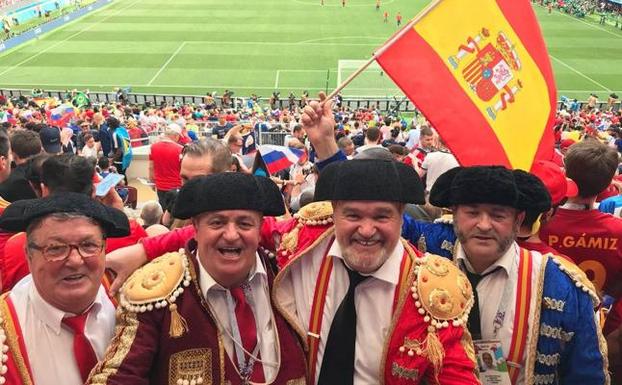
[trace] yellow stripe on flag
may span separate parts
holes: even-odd
[[[547,84],[544,76],[497,4],[488,0],[443,0],[422,20],[414,25],[414,29],[435,51],[477,108],[489,123],[507,154],[513,168],[529,170],[548,120],[551,109]]]

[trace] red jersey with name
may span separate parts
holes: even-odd
[[[532,251],[536,251],[544,255],[550,253],[554,255],[562,257],[570,261],[573,261],[573,259],[561,253],[557,250],[551,247],[547,244],[543,242],[530,242],[521,240],[517,240],[518,245],[523,248]]]
[[[555,249],[571,258],[587,275],[594,284],[597,290],[618,298],[622,293],[622,218],[615,217],[610,214],[601,213],[597,210],[572,210],[560,208],[550,222],[541,228],[540,235],[541,239]]]

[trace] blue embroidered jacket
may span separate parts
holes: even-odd
[[[594,385],[609,384],[610,380],[607,371],[606,343],[594,315],[594,309],[598,304],[599,300],[592,285],[582,271],[575,265],[561,258],[547,254],[546,259],[546,267],[538,286],[542,288],[541,295],[540,312],[536,312],[533,324],[538,326],[531,336],[537,336],[537,343],[528,347],[528,352],[526,373],[533,373],[533,384]]]

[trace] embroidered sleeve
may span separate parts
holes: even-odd
[[[574,263],[564,258],[550,254],[551,259],[558,265],[560,270],[567,274],[572,280],[578,288],[589,295],[595,309],[600,303],[600,299],[594,286],[585,273]]]
[[[558,333],[560,338],[565,342],[571,335],[571,340],[565,344],[560,361],[561,365],[559,369],[559,383],[568,385],[591,384],[610,384],[606,343],[594,313],[592,300],[585,294],[579,291],[577,313],[572,330]],[[556,334],[556,330],[548,328],[548,332]],[[539,357],[546,361],[549,357]]]
[[[98,363],[89,376],[86,385],[123,385],[127,384],[138,385],[149,385],[149,377],[153,360],[157,351],[159,336],[159,327],[148,322],[140,322],[138,314],[122,309],[117,316],[117,324],[115,328],[115,335],[106,352],[103,360]]]

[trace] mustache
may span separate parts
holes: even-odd
[[[383,238],[379,235],[375,235],[371,237],[365,237],[358,235],[355,234],[351,239],[352,241],[369,242],[379,242],[383,240]]]

